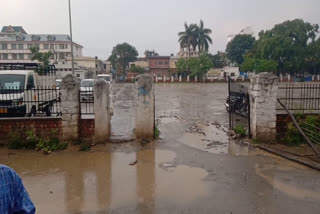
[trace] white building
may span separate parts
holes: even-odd
[[[66,58],[71,57],[71,41],[69,35],[59,34],[29,34],[20,26],[4,26],[0,33],[0,63],[35,63],[31,61],[31,56],[30,47],[39,47],[40,52],[47,52],[51,51],[53,55],[51,59],[51,63],[56,64],[63,62],[66,62]],[[73,42],[73,49],[75,57],[82,57],[82,52],[83,46]]]

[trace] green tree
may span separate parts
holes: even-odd
[[[227,45],[227,46],[226,50],[229,61],[238,65],[242,64],[244,61],[244,57],[248,52],[248,51],[252,49],[255,41],[255,39],[252,35],[244,34],[237,34]]]
[[[201,19],[200,22],[199,26],[196,26],[196,37],[197,41],[198,49],[200,53],[208,52],[209,48],[209,44],[212,44],[212,40],[210,36],[210,35],[212,32],[212,30],[204,27],[204,23]]]
[[[113,48],[111,56],[107,59],[112,63],[113,68],[115,68],[118,74],[125,74],[126,70],[126,69],[129,65],[129,62],[135,61],[137,59],[138,53],[135,47],[134,47],[127,43],[121,43],[123,44],[119,44]]]
[[[133,66],[129,68],[129,71],[135,73],[137,73],[141,74],[145,72],[145,68],[138,66]]]
[[[31,55],[31,60],[34,61],[36,60],[42,64],[42,66],[47,67],[50,63],[50,57],[54,55],[53,54],[51,51],[42,53],[40,52],[39,51],[39,47],[32,47],[31,49],[30,47]]]
[[[308,63],[308,55],[309,45],[314,43],[319,29],[319,26],[316,24],[311,24],[300,19],[296,19],[291,21],[286,21],[280,24],[274,26],[271,30],[263,31],[259,32],[259,38],[257,41],[253,50],[253,54],[255,58],[264,59],[271,59],[277,62],[278,66],[278,72],[284,73],[286,72],[295,73],[299,73],[304,71]]]
[[[208,54],[208,55],[211,59],[213,63],[213,67],[216,68],[222,68],[226,66],[227,66],[228,62],[227,61],[226,53],[218,51],[218,53],[214,55]]]
[[[261,59],[257,59],[250,57],[246,56],[244,61],[240,67],[242,71],[251,72],[253,72],[254,71],[258,73],[263,72],[275,72],[277,68],[277,62],[273,60]]]
[[[184,25],[185,29],[184,31],[178,33],[179,39],[180,40],[178,40],[182,48],[183,47],[187,47],[188,53],[188,58],[190,58],[190,51],[191,45],[194,47],[198,46],[197,45],[197,39],[196,28],[197,28],[195,24],[190,24],[189,26],[186,22]]]
[[[177,62],[176,64],[177,70],[177,71],[182,72],[187,72],[188,70],[188,59],[184,58],[180,58]]]

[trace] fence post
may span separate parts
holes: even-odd
[[[288,82],[291,82],[291,76],[292,75],[288,74]]]
[[[174,82],[174,78],[175,77],[171,76],[171,82]]]
[[[251,80],[250,89],[250,124],[252,137],[260,141],[266,142],[275,141],[276,139],[276,114],[277,100],[278,82],[279,78],[271,73],[260,73],[262,74],[252,76]]]
[[[179,82],[182,82],[182,76],[180,74],[179,78]]]
[[[190,80],[189,74],[187,77],[187,82],[191,81]]]
[[[105,143],[109,140],[111,128],[110,123],[110,96],[109,94],[110,90],[109,83],[108,83],[104,80],[100,80],[95,81],[94,88],[94,103],[95,125],[95,137],[94,139],[95,143]]]
[[[80,89],[80,81],[76,78],[74,77],[70,74],[69,74],[62,79],[61,88],[61,100],[62,122],[62,132],[63,140],[67,142],[73,141],[78,139],[79,137],[79,130],[80,108],[80,101],[79,97]]]
[[[166,76],[164,74],[163,78],[163,82],[166,82]]]
[[[154,138],[155,122],[155,105],[154,90],[152,78],[147,74],[141,74],[136,77],[136,82],[135,86],[138,93],[136,101],[136,123],[135,132],[136,138],[141,139],[149,139]]]
[[[197,76],[195,76],[195,82],[197,82]]]

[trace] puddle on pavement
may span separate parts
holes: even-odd
[[[287,160],[282,160],[282,167],[279,165],[271,165],[261,166],[258,164],[255,165],[255,170],[257,175],[258,175],[262,178],[274,188],[283,193],[295,198],[300,199],[314,201],[320,201],[320,196],[319,192],[320,190],[320,186],[315,182],[314,184],[310,179],[310,182],[304,182],[305,175],[304,173],[305,171],[298,166],[293,168],[291,162],[287,167],[283,167],[283,162]]]
[[[216,154],[223,154],[244,155],[248,155],[249,149],[247,146],[242,146],[234,142],[229,140],[229,136],[227,134],[227,129],[220,125],[216,123],[212,123],[201,121],[191,126],[187,132],[183,134],[179,141],[193,148],[199,149],[205,151]]]
[[[169,151],[155,150],[144,150],[131,154],[99,152],[91,153],[81,153],[75,152],[54,154],[49,156],[37,155],[34,153],[17,154],[9,158],[4,156],[0,156],[0,163],[8,165],[16,170],[22,177],[24,183],[36,205],[39,213],[93,213],[110,209],[127,208],[127,207],[139,209],[142,206],[148,209],[143,213],[150,213],[155,205],[155,201],[160,204],[167,203],[186,205],[194,200],[207,196],[208,184],[204,180],[208,174],[206,170],[199,168],[193,168],[188,166],[175,164],[175,153]],[[133,162],[138,161],[132,166],[129,164]]]

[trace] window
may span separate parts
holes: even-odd
[[[17,48],[17,44],[11,44],[11,48],[12,50],[16,50]]]
[[[17,59],[17,54],[12,54],[12,59],[15,60]]]
[[[45,50],[49,49],[49,44],[44,44],[43,47],[43,49],[47,49]]]
[[[2,45],[2,49],[5,50],[9,49],[8,48],[8,44],[3,43]]]
[[[76,74],[76,77],[80,78],[80,74]]]
[[[40,41],[40,36],[36,35],[34,35],[30,38],[32,38],[32,41]]]
[[[68,49],[68,44],[65,44],[65,49]]]
[[[64,44],[59,44],[59,49],[64,49]]]
[[[50,44],[50,49],[54,49],[54,44]]]
[[[158,64],[160,65],[163,65],[163,62],[161,61],[160,60]]]
[[[165,61],[165,65],[169,65],[169,62],[167,61]]]
[[[59,56],[60,59],[65,59],[65,57],[64,53],[60,53]]]
[[[33,45],[32,44],[28,44],[27,47],[29,49],[33,47]]]
[[[2,57],[4,60],[8,60],[8,54],[3,54]]]
[[[232,71],[231,76],[235,76],[235,72],[234,74]]]
[[[34,47],[40,48],[40,45],[38,44],[34,44]]]
[[[31,89],[35,88],[34,80],[33,75],[29,75],[28,77],[27,84],[27,89]]]
[[[18,48],[19,50],[23,50],[24,49],[24,45],[22,44],[18,44]]]
[[[18,54],[18,59],[23,60],[24,60],[24,54],[22,53],[20,54]]]
[[[27,54],[27,59],[30,60],[31,60],[32,56],[31,54]]]

